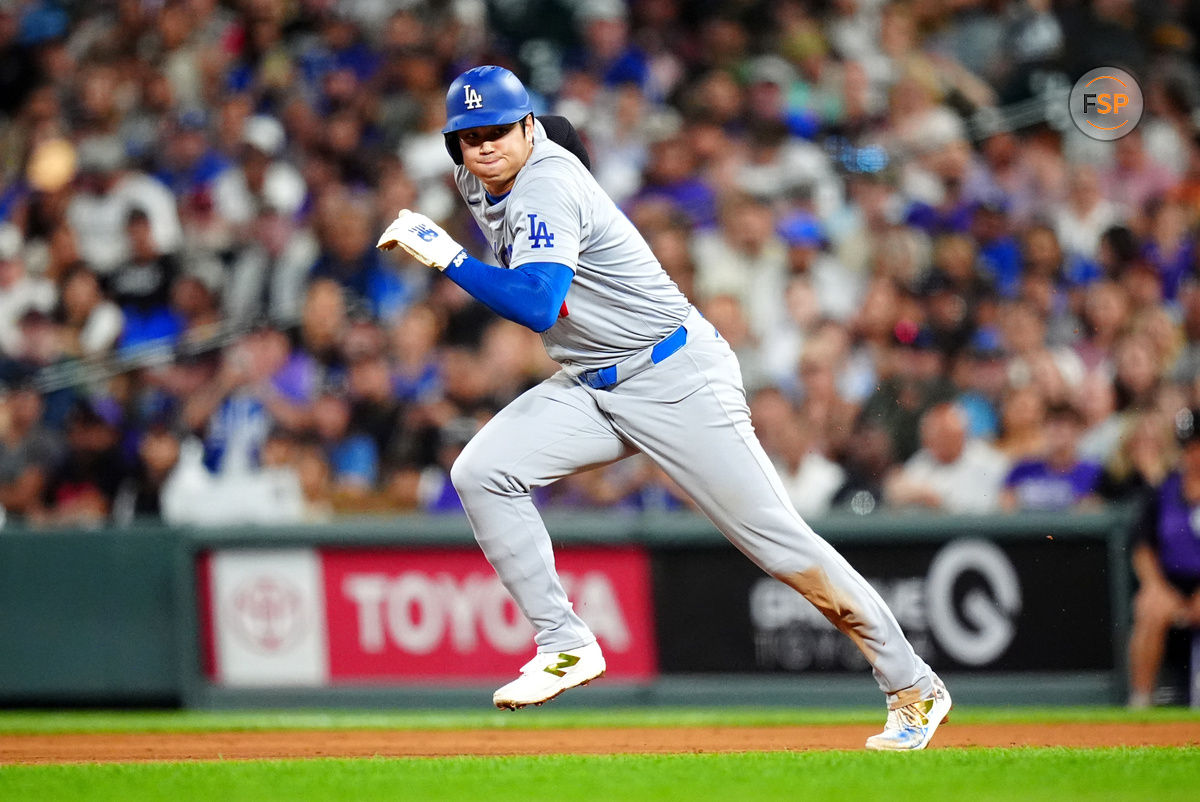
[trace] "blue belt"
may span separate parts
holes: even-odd
[[[650,364],[656,364],[664,360],[676,352],[687,342],[687,328],[682,325],[651,348],[650,353]],[[594,389],[601,390],[607,390],[618,384],[618,365],[614,364],[606,367],[586,371],[577,376],[578,381]]]

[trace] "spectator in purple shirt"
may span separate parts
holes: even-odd
[[[1200,410],[1182,410],[1176,417],[1176,435],[1183,449],[1179,465],[1148,498],[1133,532],[1132,560],[1139,587],[1133,602],[1133,621],[1129,646],[1130,684],[1129,706],[1137,708],[1149,706],[1164,652],[1168,631],[1173,627],[1200,627]]]
[[[1002,491],[1001,506],[1007,510],[1068,510],[1095,498],[1094,492],[1102,472],[1102,465],[1080,460],[1077,453],[1078,444],[1084,428],[1083,414],[1071,404],[1051,405],[1047,410],[1045,424],[1045,450],[1042,458],[1020,461],[1010,471]]]

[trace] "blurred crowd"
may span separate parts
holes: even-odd
[[[1200,150],[1197,4],[1119,0],[772,0],[582,0],[288,0],[2,0],[0,19],[0,502],[10,522],[85,526],[143,518],[200,519],[326,520],[337,513],[459,509],[447,470],[462,446],[497,409],[554,371],[536,334],[495,316],[433,270],[373,247],[377,234],[405,206],[437,218],[479,257],[488,251],[454,194],[442,136],[446,84],[464,68],[491,62],[512,67],[535,91],[537,112],[565,114],[584,136],[596,178],[641,230],[668,272],[736,348],[759,435],[802,514],[908,507],[944,511],[1060,510],[1134,497],[1161,481],[1175,461],[1174,414],[1200,401]],[[689,503],[655,466],[637,457],[539,490],[544,507],[670,510]],[[1088,140],[1066,119],[1066,91],[1080,73],[1100,65],[1123,66],[1140,78],[1147,109],[1137,129],[1113,143]]]

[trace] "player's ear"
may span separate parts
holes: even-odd
[[[533,114],[529,113],[522,121],[523,132],[528,143],[532,146],[534,137],[535,127]]]

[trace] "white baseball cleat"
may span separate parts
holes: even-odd
[[[867,739],[866,748],[872,750],[920,750],[927,746],[940,724],[947,718],[952,706],[952,700],[943,682],[935,675],[933,679],[933,696],[893,709],[889,710],[884,731]]]
[[[579,648],[558,652],[540,652],[521,668],[519,677],[496,691],[493,697],[494,704],[501,709],[516,709],[530,705],[540,705],[575,687],[585,685],[604,674],[606,669],[606,662],[597,642]]]

